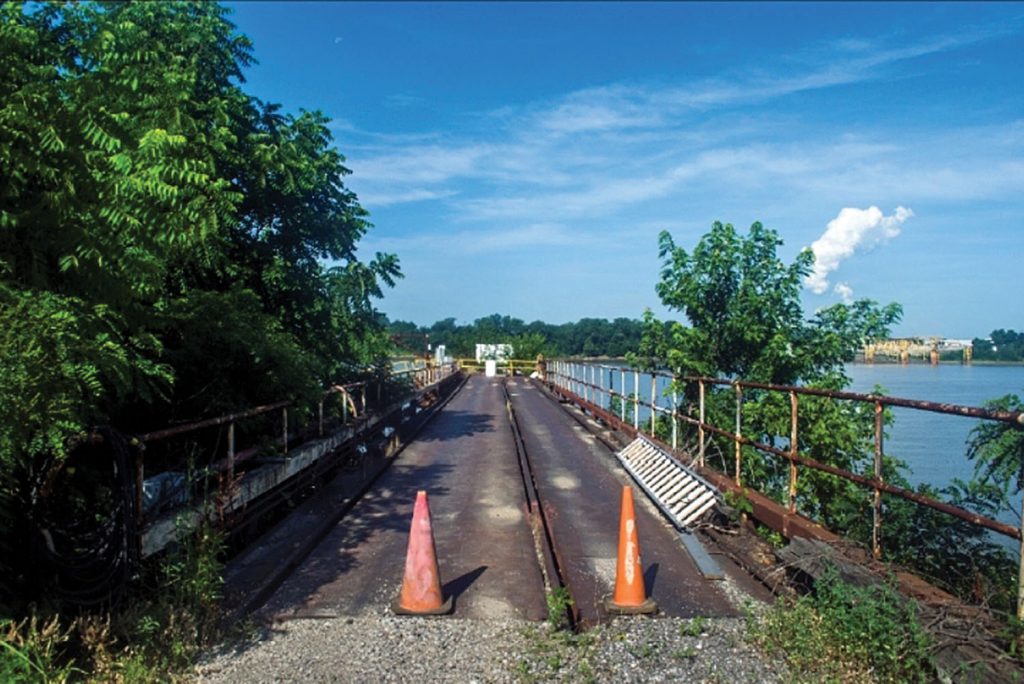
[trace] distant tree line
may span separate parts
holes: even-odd
[[[998,329],[993,331],[988,339],[973,338],[973,356],[975,360],[1017,362],[1024,361],[1024,332],[1017,332],[1013,330]]]
[[[643,325],[640,320],[624,318],[608,319],[585,318],[573,323],[555,324],[536,321],[529,323],[506,315],[495,314],[474,320],[471,324],[458,325],[455,318],[446,318],[428,326],[421,326],[412,322],[399,320],[387,323],[387,329],[401,350],[422,354],[428,342],[434,347],[440,344],[445,345],[447,355],[456,357],[473,357],[476,343],[512,344],[517,359],[531,359],[540,354],[547,356],[622,357],[638,348],[643,332]]]

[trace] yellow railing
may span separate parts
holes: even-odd
[[[536,370],[539,362],[535,359],[506,359],[502,360],[496,360],[496,369],[499,374],[512,375],[517,374],[528,375]],[[475,358],[460,358],[455,361],[461,369],[468,372],[485,372],[486,366],[486,360],[477,361]]]

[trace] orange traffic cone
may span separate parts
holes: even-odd
[[[393,611],[400,615],[440,615],[450,613],[453,606],[452,596],[443,602],[436,553],[426,491],[417,491],[407,551],[403,584],[399,595],[392,604]]]
[[[657,606],[653,599],[646,597],[636,526],[632,490],[630,486],[623,486],[621,502],[619,542],[615,589],[612,598],[604,602],[607,612],[621,614],[639,614],[656,612]]]

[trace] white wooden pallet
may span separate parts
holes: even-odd
[[[717,490],[709,483],[660,448],[643,437],[639,437],[616,454],[619,461],[636,482],[677,528],[686,530],[714,505],[718,496]]]

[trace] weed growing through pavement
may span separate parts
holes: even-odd
[[[680,636],[689,637],[700,637],[705,631],[708,624],[708,619],[702,616],[698,616],[681,624],[679,628]]]
[[[567,588],[562,586],[551,588],[546,598],[548,613],[548,621],[554,629],[562,629],[569,626],[569,620],[568,615],[573,605],[573,601]]]

